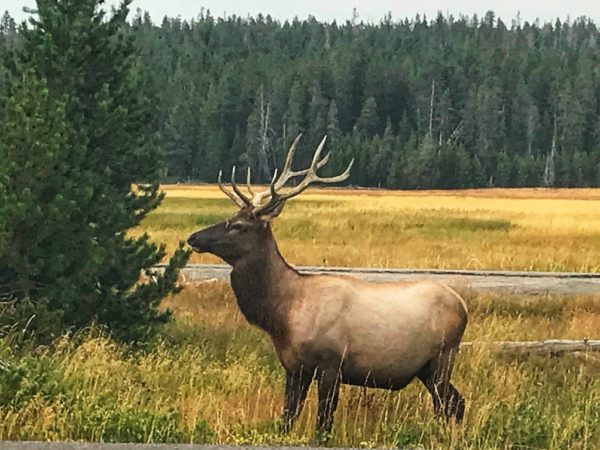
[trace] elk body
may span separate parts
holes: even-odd
[[[432,281],[374,283],[343,276],[302,274],[287,264],[278,249],[269,223],[281,212],[285,201],[299,194],[314,182],[329,183],[343,181],[348,177],[352,162],[343,174],[332,178],[320,178],[316,171],[327,163],[329,156],[319,159],[326,139],[316,149],[310,168],[292,172],[291,165],[298,138],[290,148],[281,176],[275,175],[267,192],[255,193],[251,188],[249,171],[247,188],[250,198],[235,183],[235,167],[232,173],[232,193],[219,182],[220,189],[239,206],[240,210],[228,220],[192,234],[187,241],[195,251],[212,253],[232,266],[231,284],[241,311],[248,321],[266,331],[271,337],[278,357],[286,372],[283,429],[288,431],[301,410],[311,383],[317,380],[318,400],[317,430],[330,431],[337,403],[340,383],[396,390],[402,389],[415,378],[419,379],[431,394],[436,415],[461,420],[464,412],[464,399],[450,382],[454,359],[467,322],[467,312],[463,300],[449,287]],[[287,192],[281,191],[287,181],[296,176],[305,176],[299,184]]]

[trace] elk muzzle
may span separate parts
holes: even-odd
[[[226,231],[225,227],[225,223],[219,223],[196,232],[190,235],[187,241],[188,244],[195,252],[202,253],[208,252],[213,253],[215,249],[215,245],[218,245],[225,235]]]

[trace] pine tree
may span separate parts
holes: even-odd
[[[291,88],[286,116],[288,138],[290,141],[294,140],[297,135],[306,131],[307,130],[306,121],[306,116],[307,98],[305,89],[299,81],[296,81]]]
[[[499,187],[507,187],[511,186],[512,175],[513,169],[513,163],[511,159],[506,152],[502,152],[497,159],[494,174],[494,186]]]
[[[173,103],[167,112],[162,131],[162,139],[166,151],[165,156],[167,163],[167,175],[169,179],[176,181],[187,181],[198,176],[195,167],[200,140],[199,132],[201,128],[198,123],[198,117],[195,110],[198,99],[197,91],[193,83],[180,67],[175,73],[169,87],[172,93]]]
[[[517,157],[515,166],[516,170],[513,183],[510,185],[520,187],[532,187],[539,186],[541,181],[541,171],[537,161],[530,152]]]
[[[373,96],[366,99],[359,117],[354,127],[357,132],[364,137],[371,137],[378,133],[379,121],[377,111],[377,105]]]
[[[22,33],[22,47],[15,50],[15,64],[11,66],[11,89],[3,135],[2,157],[7,160],[11,176],[9,186],[13,211],[9,225],[10,245],[0,257],[0,285],[9,285],[21,311],[33,312],[37,318],[31,325],[39,329],[46,324],[55,324],[42,338],[66,328],[86,326],[94,322],[108,326],[117,338],[141,340],[167,319],[168,313],[158,311],[158,304],[165,295],[175,290],[177,271],[187,261],[187,252],[180,249],[171,259],[166,272],[140,284],[140,274],[162,260],[165,248],[151,243],[148,236],[130,237],[126,232],[159,205],[163,197],[157,183],[160,153],[152,138],[152,119],[147,101],[140,94],[134,57],[135,47],[130,35],[124,34],[129,2],[124,3],[106,18],[98,0],[38,0],[38,17],[31,20],[31,28]]]
[[[471,162],[468,154],[464,148],[450,144],[445,144],[440,148],[439,169],[439,174],[438,187],[444,189],[461,189],[470,187],[471,183]]]
[[[405,166],[405,177],[410,188],[421,189],[430,189],[436,187],[440,176],[438,148],[432,135],[427,133],[421,142],[417,143],[411,140],[408,144],[406,150],[407,160]]]
[[[309,132],[310,141],[315,142],[319,142],[326,133],[328,109],[327,108],[327,101],[322,94],[320,85],[316,82],[315,82],[312,89],[311,98],[308,109],[308,118],[310,125],[310,134]]]
[[[371,186],[372,185],[380,187],[384,184],[387,178],[390,163],[395,145],[395,141],[390,120],[389,119],[383,135],[380,140],[377,135],[374,141],[375,152],[367,163],[367,168]]]
[[[16,25],[15,21],[11,16],[6,10],[0,19],[0,33],[4,38],[9,39],[13,38],[16,34]]]

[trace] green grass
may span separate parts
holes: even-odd
[[[430,211],[428,214],[419,214],[418,217],[410,219],[400,225],[400,230],[407,230],[418,229],[425,233],[440,232],[451,234],[455,232],[462,232],[471,233],[479,231],[495,232],[494,231],[506,232],[515,226],[510,221],[505,219],[474,219],[466,217],[454,216],[451,212],[444,215],[444,217],[439,217],[439,212]]]

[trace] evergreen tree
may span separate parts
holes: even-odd
[[[511,186],[513,169],[513,162],[506,152],[502,152],[497,159],[496,165],[495,169],[493,173],[494,177],[493,178],[494,183],[493,186],[498,187],[507,187]]]
[[[70,167],[70,162],[82,161],[83,147],[69,141],[69,132],[65,116],[65,104],[50,97],[46,83],[29,70],[12,79],[5,108],[6,116],[0,125],[0,168],[0,259],[0,297],[18,299],[14,313],[1,319],[26,324],[32,316],[37,319],[30,324],[29,330],[42,337],[55,336],[62,330],[63,317],[75,307],[63,308],[62,303],[76,302],[78,291],[70,292],[73,287],[68,279],[68,271],[75,270],[80,263],[76,224],[67,218],[76,213],[78,176],[76,167]]]
[[[167,177],[171,179],[188,181],[198,175],[195,165],[198,157],[198,149],[200,145],[200,133],[201,129],[195,109],[195,105],[198,101],[197,89],[181,68],[176,72],[172,81],[171,91],[175,100],[168,110],[164,121],[162,133],[165,144],[165,157],[167,164]]]
[[[14,20],[6,10],[0,19],[0,34],[9,39],[16,35],[16,24]]]
[[[370,97],[366,99],[360,114],[355,125],[355,129],[362,137],[371,137],[378,133],[379,121],[377,111],[377,105],[374,97]]]
[[[436,143],[431,134],[426,134],[423,140],[418,144],[410,140],[406,150],[407,160],[405,166],[405,177],[410,188],[420,189],[430,189],[436,187],[440,176],[438,156],[438,148]]]
[[[565,151],[561,151],[558,158],[556,166],[556,185],[560,187],[573,187],[572,166],[572,155]]]
[[[327,100],[323,97],[319,83],[315,82],[312,89],[311,98],[308,109],[308,117],[310,125],[310,130],[309,137],[311,142],[318,142],[326,134],[328,113]]]
[[[167,319],[168,313],[157,310],[160,300],[175,289],[177,271],[187,260],[187,253],[180,249],[171,260],[164,274],[153,277],[146,283],[139,283],[141,273],[160,261],[165,254],[164,248],[151,243],[147,235],[135,238],[127,235],[127,230],[139,223],[164,197],[158,190],[159,152],[152,139],[150,110],[138,87],[139,75],[134,59],[135,49],[130,35],[124,34],[128,9],[128,1],[106,18],[98,0],[38,0],[37,18],[31,20],[31,28],[22,33],[23,42],[11,60],[10,92],[3,126],[1,156],[9,166],[8,201],[0,207],[9,211],[0,215],[8,218],[9,246],[5,245],[0,256],[0,285],[7,286],[17,301],[17,316],[36,316],[31,325],[45,338],[68,327],[82,327],[94,322],[108,326],[116,336],[125,339],[142,339]]]
[[[510,185],[520,187],[534,187],[540,185],[542,172],[538,163],[531,153],[526,153],[523,155],[518,156],[515,166],[516,170],[513,183]]]
[[[471,186],[472,182],[471,173],[471,162],[468,154],[463,147],[448,144],[443,146],[440,150],[438,187],[444,189],[463,189]]]
[[[388,176],[389,166],[395,147],[395,139],[390,121],[389,119],[383,135],[380,140],[377,135],[373,141],[375,149],[375,152],[369,162],[367,167],[370,184],[380,187],[385,183]]]
[[[287,137],[290,142],[294,140],[298,134],[305,132],[307,130],[306,123],[307,94],[305,89],[299,81],[296,81],[292,86],[289,98],[288,109],[286,115],[287,121]]]

